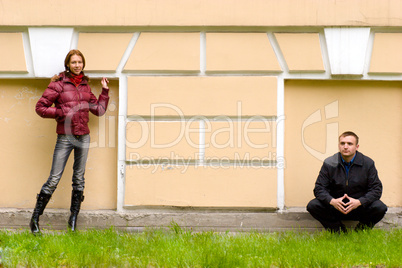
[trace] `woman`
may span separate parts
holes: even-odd
[[[67,55],[64,63],[65,71],[53,77],[50,84],[36,104],[36,111],[42,118],[54,118],[57,122],[57,142],[54,150],[52,167],[48,179],[37,196],[37,202],[30,223],[31,233],[36,234],[40,233],[39,222],[39,216],[42,215],[45,208],[57,186],[61,178],[67,161],[72,150],[74,150],[74,158],[72,183],[71,214],[68,222],[68,226],[72,231],[76,231],[77,218],[82,202],[84,198],[83,194],[85,183],[84,175],[90,140],[88,124],[89,118],[89,111],[97,116],[102,116],[106,111],[109,99],[108,79],[103,77],[101,81],[102,87],[102,92],[98,99],[96,98],[88,84],[88,77],[84,75],[83,70],[85,66],[85,59],[82,53],[78,50],[71,50]]]

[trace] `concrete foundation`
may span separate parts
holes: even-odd
[[[123,212],[118,212],[111,210],[81,211],[79,215],[78,224],[79,229],[104,229],[112,227],[118,230],[122,230],[136,232],[140,232],[150,228],[169,228],[172,223],[177,223],[180,227],[197,231],[203,231],[210,230],[220,232],[231,232],[254,231],[267,232],[291,230],[300,231],[321,231],[322,227],[319,222],[312,218],[304,208],[289,208],[282,212],[275,212],[257,211],[251,212],[239,210],[225,211],[226,210],[172,209],[151,209],[147,209],[127,210]],[[28,230],[29,221],[32,214],[32,210],[22,209],[3,209],[0,209],[0,229]],[[70,212],[64,209],[46,209],[40,220],[40,225],[43,230],[65,230]],[[383,220],[377,224],[375,228],[385,229],[398,228],[402,228],[402,208],[389,208],[389,209]],[[352,227],[356,222],[346,222],[347,227]]]

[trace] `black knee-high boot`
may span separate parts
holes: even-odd
[[[34,235],[39,234],[40,234],[39,221],[39,216],[43,214],[43,212],[51,197],[51,195],[43,192],[40,192],[37,196],[37,200],[30,223],[30,227],[31,231]]]
[[[84,200],[83,191],[72,190],[71,206],[70,209],[71,213],[70,217],[68,221],[68,226],[71,231],[75,231],[76,229],[78,215],[80,210],[81,204],[83,201]]]

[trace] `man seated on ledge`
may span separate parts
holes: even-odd
[[[380,180],[373,160],[357,151],[359,138],[354,132],[345,132],[339,136],[339,152],[328,158],[324,161],[315,184],[314,192],[315,198],[308,203],[307,209],[310,214],[323,225],[325,229],[334,232],[347,232],[345,225],[340,221],[345,220],[354,220],[359,221],[356,230],[371,228],[383,218],[387,210],[387,206],[383,202],[379,200],[382,194],[382,184]]]

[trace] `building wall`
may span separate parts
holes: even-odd
[[[79,48],[86,57],[86,72],[92,79],[91,85],[96,94],[100,93],[100,78],[105,75],[111,79],[111,103],[104,118],[91,117],[91,137],[93,143],[87,165],[84,209],[123,209],[149,206],[275,208],[283,209],[287,206],[304,207],[311,198],[315,180],[323,159],[337,151],[337,136],[345,130],[355,130],[361,139],[360,151],[374,158],[384,185],[383,200],[390,206],[402,206],[401,163],[401,114],[402,91],[400,86],[402,53],[399,46],[402,34],[402,21],[398,13],[402,8],[402,1],[297,1],[252,1],[145,1],[85,1],[75,13],[65,12],[73,2],[57,4],[43,0],[34,5],[13,1],[4,1],[0,14],[0,90],[2,103],[0,116],[1,132],[1,184],[11,190],[0,197],[0,207],[34,207],[35,196],[49,173],[56,134],[54,120],[41,119],[34,111],[35,104],[46,87],[51,76],[63,70],[64,57],[71,48]],[[51,201],[50,207],[65,208],[69,207],[71,167],[69,162],[59,187]],[[47,15],[39,16],[45,9]]]
[[[400,12],[402,5],[400,0],[348,0],[333,1],[311,0],[280,0],[255,0],[250,2],[242,0],[194,0],[190,1],[174,0],[117,0],[112,2],[107,0],[87,1],[72,0],[67,3],[56,3],[50,0],[42,0],[38,3],[27,3],[22,0],[3,0],[0,12],[0,25],[23,26],[42,26],[46,25],[77,26],[146,26],[155,26],[159,27],[168,26],[214,26],[297,26],[301,27],[312,26],[401,26]],[[68,12],[72,6],[79,7],[72,12]]]
[[[36,195],[49,176],[55,143],[57,137],[55,119],[43,119],[36,114],[35,105],[49,83],[49,79],[0,79],[0,95],[2,105],[0,107],[0,126],[2,130],[0,136],[0,146],[1,150],[0,159],[1,164],[0,183],[4,190],[0,197],[0,207],[8,207],[28,208],[34,206],[36,201]],[[93,209],[111,209],[116,208],[117,189],[116,184],[117,146],[118,91],[117,81],[111,81],[110,86],[110,104],[106,114],[100,118],[91,114],[89,125],[91,132],[91,142],[85,176],[86,180],[85,201],[82,208]],[[59,208],[69,207],[71,194],[73,153],[68,162],[62,179],[48,207]],[[93,93],[98,96],[101,92],[100,79],[92,79],[90,83]]]
[[[398,179],[401,168],[399,164],[401,155],[398,148],[402,148],[401,132],[402,128],[402,115],[401,111],[402,93],[401,82],[379,81],[312,81],[290,80],[285,82],[285,112],[286,116],[285,125],[285,153],[287,166],[285,170],[285,193],[299,193],[295,195],[286,195],[286,204],[290,206],[297,206],[313,198],[312,187],[325,157],[332,155],[337,149],[337,142],[336,135],[346,130],[353,130],[359,135],[360,152],[370,157],[374,160],[384,188],[382,200],[389,206],[399,206],[402,202],[402,181]],[[313,103],[306,105],[313,99]]]

